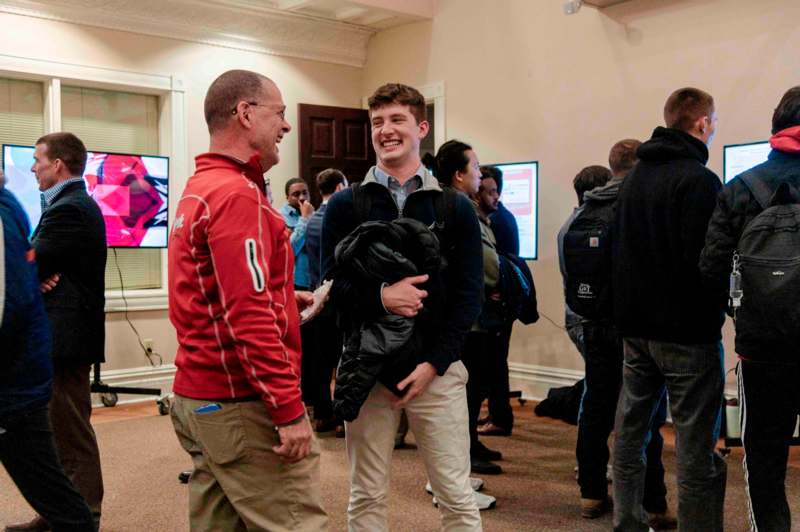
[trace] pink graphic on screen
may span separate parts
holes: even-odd
[[[142,247],[150,231],[161,232],[166,229],[166,195],[157,189],[158,182],[154,178],[141,156],[94,153],[90,153],[84,175],[88,193],[93,197],[100,207],[105,220],[108,245],[120,247]],[[157,216],[163,211],[164,217]]]
[[[87,164],[83,176],[88,194],[97,202],[104,217],[108,247],[142,247],[165,248],[167,243],[168,171],[169,162],[167,157],[90,152],[87,155]],[[41,196],[36,179],[31,170],[34,148],[29,146],[3,145],[3,166],[6,176],[6,186],[19,200],[28,216],[33,230],[39,222],[42,212]]]

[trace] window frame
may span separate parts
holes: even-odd
[[[183,78],[175,75],[143,73],[0,54],[0,76],[8,78],[43,82],[44,94],[44,134],[61,131],[61,84],[72,86],[154,95],[159,96],[159,154],[169,157],[170,184],[169,197],[174,197],[180,192],[175,185],[177,176],[188,176],[189,161],[186,117],[185,112],[185,84]],[[138,311],[143,310],[164,310],[168,308],[167,276],[167,249],[161,249],[161,288],[125,290],[125,304],[121,290],[105,290],[106,312]],[[170,201],[169,206],[169,220],[173,219],[177,201]]]

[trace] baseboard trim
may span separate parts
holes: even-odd
[[[523,398],[533,400],[541,400],[545,398],[549,389],[555,387],[570,386],[584,377],[584,371],[515,362],[509,362],[509,381],[513,390],[522,390]]]
[[[515,362],[509,362],[509,379],[512,390],[522,390],[523,398],[539,401],[547,397],[547,393],[550,388],[572,385],[584,377],[584,371]],[[728,386],[724,389],[725,397],[738,397],[738,392],[735,386]]]

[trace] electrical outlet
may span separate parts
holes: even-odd
[[[146,351],[149,353],[153,353],[154,351],[154,343],[153,339],[143,339],[142,342]]]

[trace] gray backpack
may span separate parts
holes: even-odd
[[[748,173],[739,177],[749,189],[763,210],[746,225],[734,254],[731,281],[731,293],[737,338],[755,340],[762,345],[796,345],[800,338],[800,194],[790,183],[782,182],[775,191],[763,180]]]

